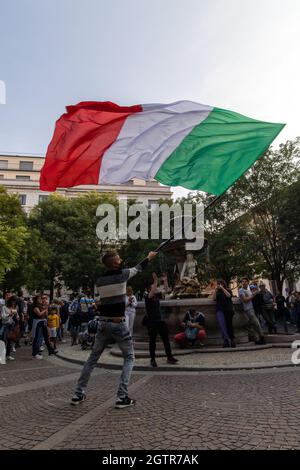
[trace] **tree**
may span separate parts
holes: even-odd
[[[41,291],[48,289],[49,285],[49,265],[51,254],[51,249],[47,242],[41,237],[39,230],[28,227],[28,237],[26,245],[18,258],[18,261],[15,267],[6,273],[5,281],[7,288],[11,290],[20,290],[24,285],[30,292]]]
[[[5,274],[17,264],[18,260],[21,255],[28,237],[28,232],[25,224],[26,218],[17,196],[8,194],[4,188],[0,186],[0,283],[5,278]],[[2,288],[6,289],[5,281]]]
[[[202,268],[202,272],[206,275],[206,280],[220,278],[225,280],[227,284],[236,277],[240,278],[246,275],[253,276],[257,273],[259,262],[259,258],[255,251],[246,249],[250,246],[249,234],[247,230],[247,224],[239,221],[227,225],[223,230],[210,236],[208,255],[201,256],[199,261]]]
[[[93,289],[97,277],[103,269],[101,262],[101,254],[104,244],[96,235],[96,227],[99,220],[96,215],[96,210],[99,204],[108,203],[117,206],[117,198],[113,195],[101,195],[95,191],[77,198],[70,199],[54,194],[34,208],[29,217],[29,226],[38,232],[44,244],[44,250],[46,263],[41,267],[40,276],[47,280],[51,298],[55,287],[60,287],[63,283],[69,288],[76,290],[81,287]]]
[[[289,241],[289,245],[292,255],[293,260],[287,267],[287,272],[286,276],[291,285],[294,285],[295,277],[300,274],[300,177],[296,182],[287,188],[282,199],[280,222],[282,236]]]
[[[277,150],[269,149],[262,158],[257,161],[224,195],[218,203],[206,212],[206,231],[211,234],[221,234],[225,227],[234,222],[239,223],[243,226],[247,225],[247,243],[244,250],[254,254],[259,254],[261,259],[256,265],[257,273],[267,276],[275,281],[277,290],[281,292],[283,283],[295,260],[295,253],[292,248],[290,242],[282,232],[280,221],[282,202],[286,189],[298,179],[299,175],[300,143],[299,139],[281,144]],[[193,199],[207,205],[213,197],[199,192],[194,198],[191,194],[188,199]]]

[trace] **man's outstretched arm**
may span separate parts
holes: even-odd
[[[145,259],[140,263],[136,266],[127,270],[128,272],[128,278],[126,279],[129,279],[134,276],[139,272],[143,271],[146,267],[150,261],[151,261],[156,257],[157,253],[158,252],[150,251]]]

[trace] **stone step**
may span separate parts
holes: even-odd
[[[277,334],[269,334],[265,336],[267,343],[275,344],[279,343],[284,344],[291,344],[293,341],[300,340],[300,334],[296,333],[297,334],[290,334],[281,333]]]
[[[251,351],[269,349],[275,346],[271,344],[260,345],[256,345],[250,342],[246,345],[242,345],[235,348],[206,347],[190,348],[184,349],[180,349],[172,347],[173,354],[176,356],[180,356],[198,353],[200,354],[207,353],[223,353],[236,352]],[[137,350],[135,347],[135,358],[149,358],[149,349],[141,350]],[[118,347],[115,346],[111,348],[110,353],[113,356],[117,357],[121,357],[122,353]],[[165,350],[156,348],[156,356],[161,357],[165,356]],[[277,347],[289,347],[289,345],[285,343],[280,343]]]

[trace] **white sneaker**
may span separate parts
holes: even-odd
[[[67,341],[63,339],[61,342],[63,343],[67,343]]]
[[[40,360],[43,359],[43,356],[39,354],[36,355],[31,358],[34,359]]]
[[[15,358],[11,356],[7,356],[6,360],[7,359],[11,361],[14,361],[15,359]]]
[[[12,352],[16,352],[16,349],[14,345],[12,348]]]
[[[40,351],[44,351],[44,347],[42,345],[40,348]]]

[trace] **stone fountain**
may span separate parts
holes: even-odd
[[[207,338],[204,344],[214,346],[221,346],[223,343],[216,315],[216,304],[212,299],[212,295],[214,291],[215,285],[213,280],[208,284],[201,283],[197,262],[194,256],[200,251],[188,252],[185,251],[185,244],[186,240],[174,240],[167,245],[162,251],[166,254],[171,254],[175,258],[174,275],[175,282],[171,293],[163,293],[166,300],[161,300],[161,306],[172,337],[181,330],[181,323],[187,311],[191,308],[204,313],[205,317]],[[245,326],[247,322],[247,318],[244,313],[240,300],[237,298],[233,298],[233,302],[235,311],[233,322],[236,340],[236,344],[244,345],[248,343],[248,334]],[[147,332],[142,324],[142,319],[145,313],[145,307],[144,302],[139,302],[137,307],[135,325],[135,336],[143,339],[147,336]]]

